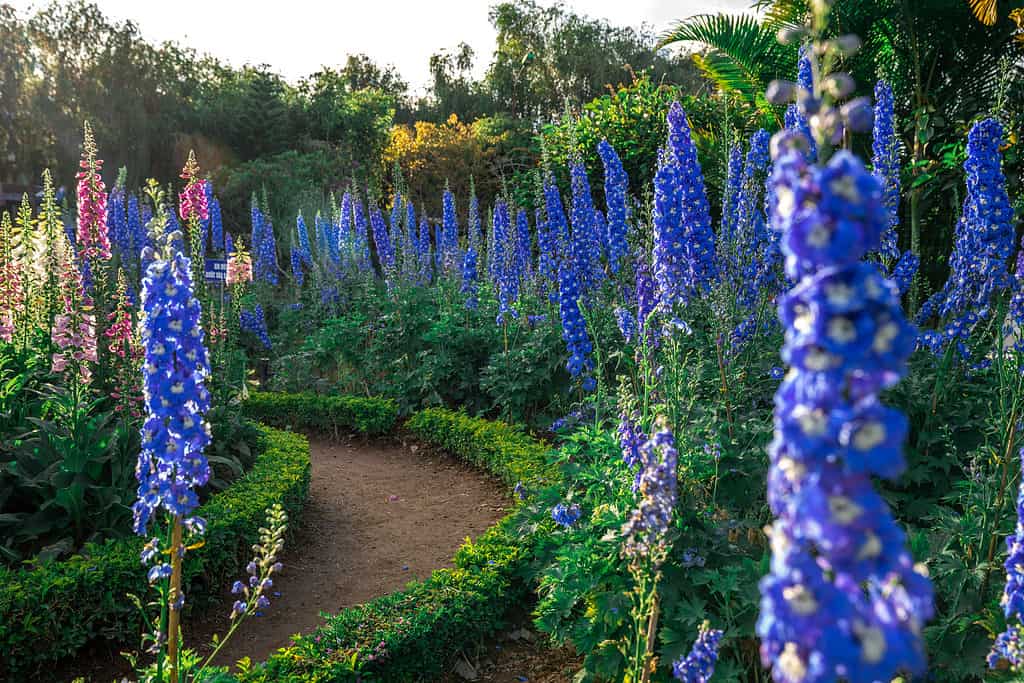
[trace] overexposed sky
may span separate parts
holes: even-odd
[[[167,3],[156,0],[95,0],[109,18],[134,21],[147,39],[157,42],[172,40],[235,65],[267,64],[293,82],[316,71],[322,65],[337,66],[351,53],[366,53],[380,65],[393,64],[417,92],[429,82],[428,61],[430,54],[465,41],[475,49],[478,75],[487,67],[493,49],[495,33],[488,21],[488,9],[494,0],[288,0],[273,2],[266,0],[176,0]],[[679,19],[696,14],[743,10],[751,4],[746,0],[569,0],[564,3],[580,14],[608,19],[613,25],[652,26],[658,34]],[[6,0],[22,13],[46,3],[39,0]],[[552,4],[552,0],[541,0],[542,5]]]

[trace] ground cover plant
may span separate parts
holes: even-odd
[[[709,47],[694,62],[718,92],[684,92],[641,75],[559,118],[551,97],[497,88],[513,47],[534,44],[520,66],[538,88],[573,82],[525,70],[543,56],[546,35],[523,35],[495,60],[489,99],[439,58],[434,86],[487,115],[470,124],[450,117],[389,133],[375,116],[342,126],[348,135],[368,125],[373,149],[345,142],[345,163],[316,166],[325,176],[306,189],[276,179],[260,186],[247,173],[277,178],[265,158],[225,178],[233,219],[226,227],[212,175],[189,153],[176,190],[152,180],[133,188],[122,171],[108,191],[91,127],[85,124],[73,213],[46,171],[39,195],[0,215],[0,568],[14,578],[6,598],[29,616],[33,594],[17,572],[55,577],[85,557],[122,567],[125,547],[152,591],[131,597],[137,621],[104,602],[118,630],[143,624],[142,644],[133,661],[140,680],[413,680],[440,676],[456,650],[500,629],[507,608],[533,592],[532,623],[552,643],[578,652],[580,681],[1010,681],[1024,672],[1024,241],[1020,238],[1019,105],[1023,9],[1011,3],[935,1],[934,13],[963,20],[955,55],[917,8],[818,0],[758,3],[763,18],[700,17],[680,23],[663,42],[700,41]],[[276,426],[385,435],[401,429],[483,468],[515,489],[516,510],[427,581],[339,614],[275,656],[232,673],[185,648],[179,623],[197,554],[227,522],[196,517],[267,471],[266,433],[243,416],[243,407]],[[288,517],[309,474],[283,450],[274,457],[292,475],[280,507],[259,498],[268,515],[235,592],[229,635],[271,601]],[[542,106],[549,121],[529,134],[490,109],[503,96],[518,116]],[[79,614],[53,647],[71,651],[95,633],[93,622]],[[493,21],[512,32],[518,17],[545,15],[538,5],[499,4]],[[27,616],[0,631],[8,643],[22,643],[42,628]],[[304,95],[312,109],[331,88],[356,96],[326,74]],[[572,33],[560,8],[549,16],[563,39]],[[243,184],[248,205],[245,231],[237,220]],[[275,147],[274,164],[300,163]],[[499,158],[516,171],[490,175]],[[604,37],[626,51],[630,36]]]

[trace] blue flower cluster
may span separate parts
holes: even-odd
[[[1021,639],[1024,634],[1024,480],[1023,478],[1018,490],[1017,505],[1017,522],[1014,534],[1006,539],[1007,547],[1007,557],[1004,563],[1007,578],[1001,602],[1008,625],[1005,631],[998,636],[988,659],[989,668],[996,668],[1000,660],[1006,660],[1014,672],[1019,672],[1024,666],[1024,644]],[[1024,463],[1024,448],[1020,452],[1021,463]]]
[[[700,628],[696,639],[689,654],[676,661],[673,665],[673,677],[684,683],[709,683],[714,673],[718,657],[718,650],[723,633],[720,629],[711,629],[706,621]]]
[[[685,303],[685,241],[683,219],[678,199],[679,177],[678,167],[664,150],[659,154],[659,163],[654,182],[653,233],[653,266],[660,308],[667,313],[672,311],[675,305]]]
[[[378,207],[372,206],[370,212],[370,221],[372,228],[372,235],[377,255],[386,283],[391,287],[397,274],[396,267],[396,256],[392,241],[385,224],[383,216]],[[359,212],[357,212],[357,228],[358,222]]]
[[[570,166],[570,174],[572,195],[571,216],[572,233],[571,238],[570,257],[577,274],[582,292],[589,292],[596,288],[605,275],[601,265],[601,239],[595,215],[595,210],[585,167],[581,162],[575,161]]]
[[[224,243],[224,234],[221,207],[219,201],[215,196],[211,196],[208,204],[212,249],[219,252],[223,247]],[[207,183],[207,187],[212,188],[211,184]]]
[[[624,538],[623,555],[630,558],[664,556],[666,535],[670,526],[678,494],[677,473],[678,454],[672,432],[663,423],[656,426],[657,430],[639,449],[639,461],[641,465],[636,488],[640,494],[638,505],[624,523],[621,534]]]
[[[775,147],[779,150],[771,180],[776,200],[771,208],[773,227],[781,232],[787,275],[798,283],[780,301],[779,314],[785,330],[783,358],[792,368],[775,395],[775,436],[770,448],[768,502],[777,519],[771,529],[772,570],[761,582],[761,612],[757,625],[763,659],[777,681],[871,683],[926,668],[921,629],[933,613],[931,584],[906,549],[906,538],[882,497],[873,488],[872,477],[895,478],[904,468],[902,445],[909,427],[905,415],[880,403],[878,393],[901,379],[914,344],[914,329],[905,321],[895,286],[861,257],[876,249],[887,222],[881,187],[852,153],[837,152],[824,167],[810,167],[792,132],[783,132]]]
[[[798,96],[798,104],[791,104],[787,109],[784,119],[784,125],[786,129],[801,134],[807,146],[806,155],[809,162],[817,161],[817,144],[805,113],[801,110],[799,100],[814,101],[813,76],[813,69],[808,52],[809,48],[805,46],[800,49],[796,87],[803,92],[803,96]]]
[[[669,131],[667,149],[670,159],[678,168],[677,180],[679,211],[682,222],[683,247],[686,264],[684,274],[687,297],[706,293],[717,277],[717,268],[715,262],[715,236],[712,229],[710,213],[703,175],[685,111],[677,101],[670,106],[667,117]]]
[[[552,519],[558,524],[563,527],[568,528],[574,525],[579,519],[581,515],[581,510],[578,504],[571,504],[569,507],[560,502],[554,506],[551,513]]]
[[[257,303],[251,310],[247,309],[240,310],[240,327],[242,331],[250,332],[255,335],[266,349],[270,349],[272,346],[267,327],[263,308],[261,304]]]
[[[123,264],[132,258],[132,254],[126,207],[126,198],[124,188],[116,184],[109,193],[106,206],[106,224],[110,240],[115,249],[120,256]]]
[[[193,295],[190,261],[179,252],[169,260],[154,260],[147,269],[142,288],[141,338],[144,351],[143,388],[145,418],[141,432],[141,448],[136,469],[136,477],[139,483],[137,501],[133,504],[134,531],[145,535],[151,516],[161,507],[173,516],[188,517],[198,504],[196,488],[206,484],[210,475],[209,463],[203,453],[210,440],[209,427],[203,418],[210,405],[210,395],[205,385],[210,369],[201,322],[201,306]]]
[[[532,272],[532,239],[529,224],[528,214],[525,209],[519,209],[516,214],[515,231],[515,244],[516,270],[514,274],[518,279],[523,280]]]
[[[477,256],[475,248],[471,247],[465,251],[462,266],[462,283],[460,291],[466,298],[465,303],[466,310],[476,310],[478,306],[478,279]]]
[[[628,235],[629,231],[627,202],[628,178],[618,154],[607,140],[602,140],[598,146],[598,151],[603,163],[605,176],[604,185],[607,214],[607,255],[609,268],[613,274],[617,273],[628,255]]]
[[[920,258],[909,250],[904,252],[897,262],[892,271],[891,278],[896,285],[898,291],[901,296],[909,291],[911,284],[920,264]]]
[[[894,98],[891,87],[883,80],[879,80],[876,84],[874,91],[875,96],[872,152],[872,163],[873,173],[882,187],[883,202],[889,215],[887,227],[881,238],[880,255],[890,263],[900,257],[897,245],[897,228],[899,224],[900,185],[900,142],[895,130]]]
[[[519,280],[516,265],[515,241],[512,233],[511,218],[508,204],[503,200],[498,200],[495,205],[493,217],[493,228],[490,261],[490,273],[498,298],[499,309],[496,321],[498,325],[504,324],[509,316],[514,319],[518,317],[518,313],[511,307],[518,297]]]
[[[303,257],[299,247],[292,247],[290,251],[290,264],[294,280],[300,289],[304,283],[304,273],[302,265]]]
[[[254,199],[251,210],[252,231],[251,246],[254,261],[253,265],[254,279],[262,281],[275,286],[278,284],[278,267],[276,249],[276,242],[273,227],[270,221],[262,212]]]
[[[593,361],[590,357],[593,348],[580,308],[581,288],[575,269],[567,262],[563,262],[559,273],[559,308],[563,331],[562,336],[566,344],[569,357],[566,367],[573,378],[583,378],[585,386],[594,367]]]
[[[1013,212],[1006,189],[1006,180],[1001,167],[1001,155],[999,149],[1003,139],[1003,126],[994,119],[986,119],[975,124],[969,132],[965,165],[967,191],[961,217],[956,228],[954,249],[950,259],[950,275],[943,289],[933,295],[919,313],[918,320],[923,321],[933,314],[950,321],[938,337],[938,343],[932,348],[937,352],[950,343],[955,343],[962,357],[969,357],[966,342],[974,326],[989,315],[989,306],[992,295],[1010,284],[1007,262],[1012,251],[1014,239]]]
[[[443,202],[441,238],[438,247],[438,252],[441,257],[441,266],[445,273],[451,272],[457,262],[458,256],[458,227],[454,194],[446,187],[443,196]]]
[[[737,143],[731,147],[727,166],[727,177],[722,199],[722,216],[720,230],[720,244],[732,244],[735,236],[737,209],[742,182],[743,161],[744,161],[742,149]]]

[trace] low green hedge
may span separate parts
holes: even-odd
[[[293,646],[280,650],[265,663],[237,676],[244,683],[320,683],[357,680],[366,676],[387,681],[432,680],[445,671],[457,654],[467,645],[498,631],[509,608],[525,599],[529,589],[525,576],[537,530],[516,529],[511,515],[494,525],[474,543],[467,541],[454,557],[454,568],[435,571],[427,581],[409,583],[406,589],[331,616],[323,627],[297,639]],[[442,448],[510,483],[519,482],[538,484],[552,474],[545,462],[546,446],[507,424],[469,417],[446,409],[429,409],[413,415],[404,427],[422,442]]]
[[[396,404],[391,399],[371,398],[348,396],[326,396],[309,393],[295,394],[257,392],[250,395],[243,406],[246,414],[266,424],[281,428],[294,428],[312,429],[336,434],[341,430],[353,430],[370,435],[383,435],[391,432],[395,425],[398,414]]]
[[[88,546],[83,553],[68,560],[48,563],[34,569],[0,568],[0,680],[25,680],[46,664],[73,654],[91,639],[102,637],[124,642],[138,637],[140,624],[138,611],[125,596],[130,592],[145,598],[148,584],[139,558],[144,539],[134,536]],[[212,595],[241,574],[260,526],[265,522],[265,509],[278,501],[297,522],[307,496],[310,478],[309,444],[303,436],[263,427],[262,452],[251,469],[228,489],[214,496],[196,512],[208,522],[204,546],[188,554],[184,567],[185,592],[192,604]]]

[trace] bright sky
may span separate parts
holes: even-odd
[[[110,18],[134,21],[147,39],[157,42],[172,40],[237,66],[247,63],[268,65],[292,81],[315,72],[321,65],[340,65],[349,53],[365,53],[382,65],[393,64],[416,91],[428,83],[428,56],[465,40],[475,51],[478,74],[485,70],[493,49],[495,33],[488,21],[488,9],[494,0],[300,0],[271,1],[177,0],[170,2],[127,0],[94,0]],[[746,0],[567,0],[566,4],[578,13],[607,19],[614,25],[638,26],[646,23],[660,33],[677,20],[695,14],[743,10],[751,4]],[[6,0],[23,13],[31,7],[45,5],[45,0]],[[541,0],[542,4],[551,4],[552,0]]]

